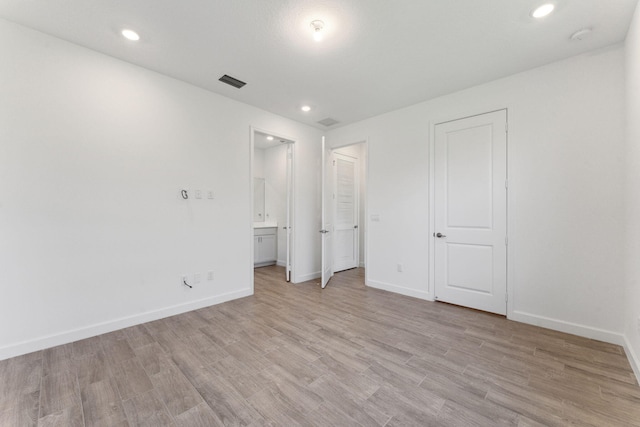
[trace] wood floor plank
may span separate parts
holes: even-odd
[[[80,427],[85,426],[84,418],[81,406],[73,406],[56,412],[39,419],[38,422],[38,427]],[[12,424],[6,424],[9,425],[14,425]],[[22,424],[14,424],[18,425]]]
[[[266,382],[258,375],[259,371],[253,370],[229,355],[227,358],[220,360],[213,364],[209,365],[208,369],[214,376],[226,379],[239,394],[245,399],[262,390],[266,387]]]
[[[127,341],[132,349],[135,349],[146,345],[153,344],[155,340],[148,330],[144,325],[136,325],[129,328],[124,329],[124,333],[125,333],[127,337]]]
[[[74,361],[77,378],[81,392],[86,386],[96,382],[105,380],[110,376],[111,372],[107,365],[106,358],[103,351],[101,350],[96,353],[77,359]]]
[[[175,424],[159,395],[157,390],[153,390],[136,395],[129,399],[123,401],[123,407],[128,421],[131,426],[148,427],[153,427],[174,426]]]
[[[244,398],[236,391],[231,382],[224,378],[220,378],[213,375],[199,377],[197,384],[194,384],[197,390],[222,423],[229,426],[234,425],[242,426],[251,424],[258,421],[262,418],[256,410],[246,402]]]
[[[102,346],[100,337],[91,337],[86,339],[78,341],[72,343],[72,350],[74,359],[82,358],[96,353],[102,350]]]
[[[39,404],[39,391],[25,394],[21,394],[14,404],[5,406],[0,412],[0,426],[36,426],[38,422]]]
[[[382,412],[379,406],[370,399],[361,399],[356,396],[350,394],[348,390],[338,381],[329,376],[324,376],[319,379],[310,385],[311,389],[325,400],[343,412],[347,414],[357,422],[366,426],[383,425],[389,420],[389,415]]]
[[[59,411],[72,407],[81,405],[79,388],[75,373],[65,371],[58,374],[45,375],[42,379],[40,398],[40,416],[41,418]]]
[[[131,359],[135,357],[135,354],[126,339],[122,339],[120,340],[116,340],[109,342],[106,345],[103,343],[105,358],[107,363],[110,368],[115,369],[119,366],[120,363],[128,359]]]
[[[202,397],[179,369],[172,369],[168,371],[161,372],[151,377],[151,381],[160,394],[171,415],[176,416],[193,408],[203,402]]]
[[[82,392],[82,406],[86,426],[108,425],[119,426],[129,425],[122,407],[122,403],[117,391],[117,386],[113,380],[109,379],[97,382],[88,385]]]
[[[385,386],[376,391],[367,401],[391,418],[386,425],[436,425],[435,421],[445,401],[444,399],[437,399],[434,401],[425,401],[423,405],[417,406],[411,401],[396,392],[393,388]]]
[[[34,357],[30,355],[26,355],[4,361],[0,365],[0,412],[23,405],[23,401],[30,401],[30,395],[40,390],[43,369],[41,357]]]
[[[42,358],[43,375],[45,376],[55,374],[60,374],[66,371],[73,371],[73,348],[72,344],[66,344],[64,345],[58,346],[44,350],[42,354]]]
[[[209,406],[203,403],[202,403],[176,417],[176,426],[183,427],[209,427],[224,426],[225,424],[217,416]]]
[[[168,371],[176,368],[176,366],[170,358],[162,349],[158,343],[155,343],[135,349],[135,353],[138,359],[138,360],[149,376]]]
[[[268,389],[264,389],[254,394],[247,400],[260,414],[264,418],[277,426],[304,426],[308,424],[306,417],[292,408],[282,401]]]
[[[120,362],[118,368],[113,371],[113,376],[121,399],[125,400],[152,389],[153,385],[147,374],[140,363],[136,358],[131,358]]]

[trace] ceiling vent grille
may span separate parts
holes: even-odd
[[[330,127],[340,122],[332,118],[326,118],[324,119],[317,122],[317,123],[321,124],[327,127]]]
[[[246,83],[242,81],[230,76],[225,74],[218,80],[220,81],[227,84],[239,89],[246,85]]]

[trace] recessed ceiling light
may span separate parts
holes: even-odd
[[[555,5],[551,3],[547,3],[540,6],[533,10],[531,14],[534,18],[542,18],[552,13],[555,8]]]
[[[130,29],[123,29],[121,32],[122,35],[129,40],[134,41],[138,41],[140,38],[139,34],[136,32]]]
[[[311,109],[311,107],[307,105],[304,106],[302,106],[301,109],[303,112],[309,112]]]
[[[275,138],[272,136],[267,136],[266,139],[270,141],[271,141]]]
[[[321,20],[315,20],[311,22],[310,26],[312,27],[313,31],[313,36],[314,40],[318,42],[322,40],[323,36],[323,32],[322,31],[324,27],[324,22]]]

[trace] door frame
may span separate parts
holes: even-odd
[[[429,122],[429,181],[428,185],[429,215],[428,244],[429,264],[428,293],[430,301],[435,301],[435,249],[436,239],[434,236],[435,228],[435,134],[437,125],[504,110],[506,115],[507,124],[506,145],[506,170],[508,186],[506,190],[506,231],[507,235],[506,262],[506,290],[507,294],[506,311],[506,317],[509,319],[513,318],[514,289],[514,270],[515,224],[514,215],[510,214],[514,212],[515,196],[515,183],[513,179],[511,156],[513,152],[511,145],[509,122],[510,118],[510,106],[495,106],[484,109],[474,109],[473,111],[461,112],[457,114],[450,114]]]
[[[292,230],[288,239],[290,243],[291,268],[290,273],[290,283],[294,283],[296,262],[295,251],[295,237],[296,227],[295,223],[296,215],[295,195],[296,181],[296,165],[295,158],[296,138],[284,135],[280,132],[273,132],[269,130],[253,126],[250,126],[249,151],[250,149],[249,176],[250,187],[249,196],[249,219],[250,217],[249,228],[250,255],[249,259],[250,275],[250,288],[253,295],[254,291],[254,229],[253,225],[254,199],[254,191],[253,178],[255,159],[254,160],[255,146],[255,132],[266,134],[289,141],[291,145],[291,172],[290,207],[291,212],[289,224]]]
[[[365,268],[365,285],[368,285],[368,269],[365,267],[368,265],[369,253],[368,237],[369,229],[368,213],[369,189],[369,166],[370,148],[368,136],[363,138],[352,142],[341,143],[334,145],[330,144],[331,153],[340,149],[359,144],[364,144],[364,157],[362,161],[365,169],[360,184],[364,181],[365,190],[362,195],[363,197],[363,203],[358,206],[364,220],[359,226],[363,235],[363,245],[360,246],[359,250],[360,252],[364,250],[364,265],[360,265],[358,260],[358,268]],[[363,174],[361,170],[359,174]]]

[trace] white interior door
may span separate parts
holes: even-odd
[[[322,139],[322,170],[321,174],[322,188],[322,220],[322,227],[320,231],[322,237],[321,250],[321,287],[324,289],[333,275],[333,247],[332,243],[333,211],[333,191],[332,155],[331,151],[326,145],[324,136]]]
[[[506,314],[506,210],[507,196],[506,189],[507,141],[506,110],[499,111],[439,124],[435,126],[434,190],[435,248],[434,252],[435,296],[437,300],[500,314]]]
[[[285,221],[286,243],[286,252],[285,269],[286,281],[291,282],[292,259],[292,215],[293,183],[293,143],[287,144],[286,175],[286,217]]]
[[[359,263],[359,237],[358,228],[359,208],[358,204],[359,198],[359,193],[358,189],[359,181],[358,159],[334,152],[333,167],[335,192],[334,207],[335,211],[334,242],[334,263],[333,270],[336,272],[357,267]]]

